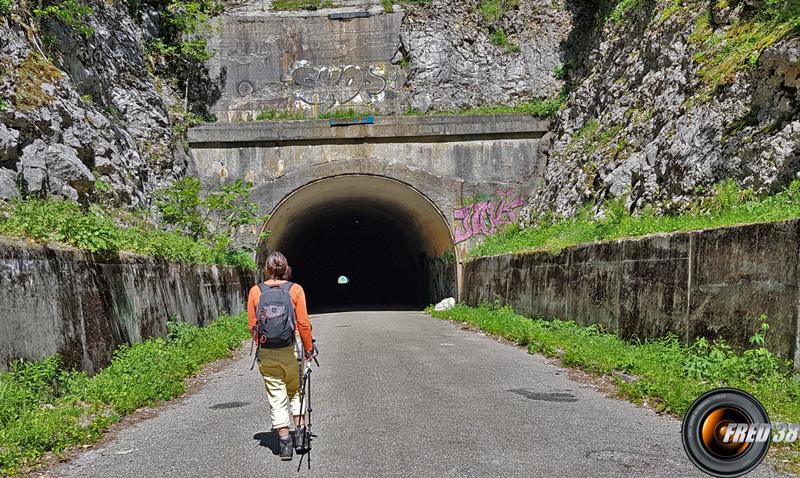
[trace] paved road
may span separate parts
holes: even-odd
[[[679,422],[598,393],[591,386],[573,381],[543,358],[417,312],[352,312],[316,316],[312,319],[321,354],[322,367],[314,371],[315,386],[314,429],[321,436],[314,442],[313,471],[301,470],[303,476],[336,477],[490,477],[540,476],[544,477],[701,476],[687,461],[680,443]],[[167,406],[157,416],[121,431],[114,440],[52,471],[57,476],[106,477],[140,476],[155,477],[233,477],[294,476],[297,460],[283,464],[274,454],[275,436],[270,432],[263,385],[256,371],[249,371],[249,357],[244,357],[212,376],[208,384],[185,400]],[[753,476],[773,476],[764,465]]]

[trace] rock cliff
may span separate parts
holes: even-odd
[[[136,22],[121,4],[101,1],[88,2],[93,11],[87,21],[94,32],[85,35],[54,20],[43,19],[40,25],[16,12],[0,17],[0,64],[4,73],[0,79],[0,197],[9,198],[20,194],[53,195],[90,200],[104,199],[135,206],[149,206],[152,190],[162,183],[183,174],[187,166],[187,155],[174,133],[175,126],[168,111],[172,105],[182,106],[170,89],[151,73],[144,56],[144,43],[148,36],[147,21]]]
[[[532,200],[527,216],[533,222],[546,211],[571,216],[584,204],[624,196],[631,210],[651,205],[661,212],[681,209],[716,183],[728,179],[757,192],[768,192],[788,184],[800,171],[800,4],[794,1],[681,2],[673,0],[625,1],[596,6],[583,25],[586,47],[572,53],[569,96],[555,120],[542,194]]]

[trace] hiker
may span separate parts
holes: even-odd
[[[250,330],[258,347],[256,352],[260,372],[264,381],[271,410],[271,424],[279,436],[281,461],[291,461],[293,454],[293,447],[301,449],[304,424],[300,405],[300,375],[298,367],[298,352],[296,346],[295,330],[301,337],[304,359],[313,359],[313,344],[310,323],[307,312],[305,295],[301,285],[290,282],[291,270],[284,255],[279,252],[272,252],[267,259],[265,270],[266,281],[251,288],[248,299],[248,314]],[[295,432],[290,436],[290,413],[294,418]]]

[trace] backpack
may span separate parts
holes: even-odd
[[[278,285],[258,284],[261,291],[257,312],[256,330],[259,346],[266,348],[279,348],[293,345],[295,338],[295,310],[289,291],[294,283],[288,282]]]

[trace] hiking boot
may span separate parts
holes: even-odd
[[[291,461],[293,457],[293,452],[292,441],[291,439],[283,440],[279,440],[280,446],[280,459],[283,461]]]
[[[306,450],[306,444],[304,443],[305,439],[305,426],[301,426],[303,427],[298,427],[292,432],[292,436],[295,448],[298,453],[300,453]]]

